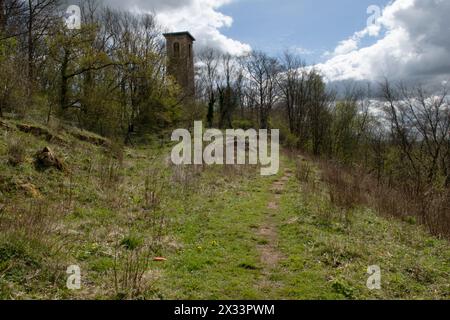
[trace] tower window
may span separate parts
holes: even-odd
[[[189,44],[188,49],[188,53],[189,59],[191,57],[192,51],[192,46],[193,45]]]
[[[175,42],[174,45],[174,56],[178,58],[179,56],[180,58],[180,44],[177,42]]]

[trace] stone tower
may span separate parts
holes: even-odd
[[[194,98],[195,94],[195,83],[194,60],[193,44],[196,39],[188,32],[178,32],[174,33],[168,33],[164,34],[166,41],[166,48],[168,59],[168,73],[175,78],[177,82],[183,89],[186,96]]]

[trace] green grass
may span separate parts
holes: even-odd
[[[267,190],[269,186],[270,180],[250,180],[241,175],[232,177],[230,182],[221,181],[216,178],[221,172],[217,170],[205,178],[204,184],[214,183],[223,190],[212,197],[207,201],[202,194],[198,194],[190,199],[190,208],[185,216],[181,217],[173,233],[178,235],[178,239],[183,245],[183,249],[176,253],[163,268],[165,276],[158,285],[161,296],[170,299],[255,299],[260,297],[257,286],[260,275],[260,267],[259,255],[256,247],[258,240],[255,234],[254,227],[262,222],[265,216],[267,201]],[[255,192],[256,188],[264,192]]]
[[[289,257],[284,266],[287,270],[284,282],[286,286],[280,294],[296,299],[311,298],[368,299],[450,299],[449,263],[450,253],[448,242],[435,239],[420,228],[397,220],[381,218],[366,208],[358,208],[352,212],[348,221],[342,217],[342,213],[331,205],[327,197],[306,191],[305,187],[292,179],[288,192],[283,197],[282,206],[278,220],[280,227],[281,248]],[[382,290],[369,291],[366,286],[367,268],[372,265],[380,265],[382,274]],[[322,284],[317,288],[311,288],[310,277],[315,279],[322,278]]]
[[[0,277],[0,299],[115,299],[119,298],[152,299],[444,299],[450,298],[450,247],[448,242],[432,237],[414,223],[380,217],[368,208],[359,208],[351,212],[341,212],[330,203],[325,186],[318,182],[315,190],[293,177],[287,182],[277,210],[268,210],[268,202],[275,200],[271,185],[284,174],[284,168],[294,168],[293,161],[283,157],[283,168],[278,177],[260,177],[258,168],[246,167],[227,168],[215,167],[177,169],[167,164],[169,149],[146,146],[125,149],[122,153],[114,147],[104,147],[79,140],[64,129],[58,130],[58,137],[65,142],[53,144],[38,137],[15,130],[7,133],[0,128]],[[54,170],[38,171],[33,166],[33,154],[49,145],[70,169],[66,173]],[[24,141],[25,161],[17,166],[8,165],[7,141],[12,138]],[[82,290],[70,291],[65,288],[67,266],[80,265],[82,272]],[[366,288],[367,267],[378,264],[382,270],[382,291],[371,291]],[[269,268],[261,259],[261,247],[268,246],[280,256],[276,265]],[[125,268],[130,262],[141,275],[138,288],[123,284],[121,280],[131,276]],[[269,223],[277,235],[275,243],[257,231]],[[23,184],[32,184],[40,194],[36,199],[23,188]],[[153,257],[165,257],[166,261],[153,261]],[[116,277],[120,288],[116,288]]]

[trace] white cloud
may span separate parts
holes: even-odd
[[[363,30],[355,33],[352,37],[339,43],[327,62],[315,66],[331,81],[348,80],[378,80],[385,76],[391,79],[416,80],[435,80],[440,82],[450,78],[450,20],[448,16],[450,12],[450,0],[395,0],[384,9],[378,23],[370,26]],[[370,36],[379,36],[383,30],[385,35],[372,45],[367,47],[360,47],[361,39]]]
[[[230,27],[233,22],[232,17],[225,15],[218,11],[220,7],[234,1],[232,0],[133,0],[125,1],[121,0],[109,0],[107,4],[135,11],[150,11],[156,14],[158,22],[169,32],[182,31],[190,31],[197,40],[197,48],[212,47],[234,55],[241,55],[251,50],[249,45],[227,37],[221,33],[220,29]]]
[[[345,40],[341,41],[334,51],[334,56],[337,56],[346,54],[358,49],[359,40],[355,37],[352,37],[352,38]]]
[[[381,30],[381,24],[372,24],[368,26],[368,27],[361,31],[356,32],[351,38],[341,41],[335,49],[333,53],[326,52],[325,55],[330,55],[335,56],[344,55],[354,51],[358,49],[360,44],[361,40],[367,36],[371,36],[374,37],[378,36]]]

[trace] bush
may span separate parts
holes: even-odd
[[[239,129],[248,130],[256,127],[252,121],[248,120],[234,120],[232,124],[233,128],[235,129]]]
[[[7,141],[7,147],[8,163],[13,166],[17,166],[23,163],[25,160],[26,151],[24,145],[23,140],[21,139],[12,138]]]

